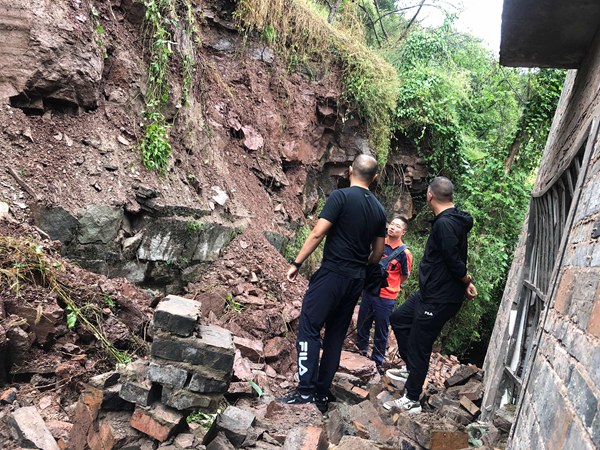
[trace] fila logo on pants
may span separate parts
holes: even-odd
[[[434,314],[433,313],[428,311],[424,311],[424,315],[427,315],[433,317]]]
[[[304,341],[300,341],[299,344],[300,347],[300,351],[298,357],[298,371],[300,376],[304,375],[308,370],[306,366],[302,365],[304,364],[302,363],[308,359],[307,350],[308,352],[308,342]]]

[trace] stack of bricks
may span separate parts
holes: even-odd
[[[457,357],[453,355],[448,357],[438,353],[432,353],[427,378],[430,383],[437,387],[442,388],[446,380],[453,376],[456,371],[461,365]]]
[[[140,406],[148,406],[160,397],[162,404],[180,411],[188,411],[201,410],[207,412],[215,412],[230,384],[235,350],[230,332],[220,327],[199,325],[200,310],[201,306],[199,302],[181,297],[169,295],[157,307],[154,314],[153,325],[154,334],[149,364],[140,363],[126,375],[127,380],[121,388],[120,396]]]

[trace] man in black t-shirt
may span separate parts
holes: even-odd
[[[278,400],[284,403],[293,404],[314,402],[323,413],[333,398],[329,390],[331,383],[339,365],[342,346],[356,304],[363,288],[367,263],[378,264],[384,249],[386,219],[385,210],[368,188],[376,177],[378,167],[374,157],[362,154],[356,158],[349,170],[350,187],[332,192],[319,216],[319,220],[304,243],[300,251],[288,270],[287,279],[292,282],[296,279],[300,266],[327,236],[324,248],[323,259],[320,269],[312,276],[303,301],[296,345],[298,356],[298,369],[299,383],[296,390]],[[325,326],[322,357],[319,365],[320,331]]]

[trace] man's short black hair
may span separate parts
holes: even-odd
[[[403,224],[405,230],[409,229],[408,228],[408,219],[404,216],[397,214],[395,214],[392,218],[391,222],[392,221],[396,220],[400,220]]]
[[[453,202],[453,184],[448,178],[439,176],[434,178],[432,182],[429,185],[429,189],[435,199],[442,202]]]
[[[354,160],[352,167],[353,174],[358,178],[368,183],[372,182],[376,175],[378,171],[378,167],[377,160],[373,156],[366,154],[359,154]]]

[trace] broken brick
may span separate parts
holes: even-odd
[[[469,446],[467,433],[460,431],[433,431],[431,438],[431,443],[430,450],[456,450],[468,448]]]
[[[130,426],[153,438],[163,442],[176,432],[183,423],[185,418],[183,414],[176,410],[163,405],[158,402],[148,409],[144,409],[138,406],[130,420]]]
[[[283,448],[285,450],[326,450],[328,446],[327,440],[322,429],[317,427],[299,427],[291,430],[287,435]]]

